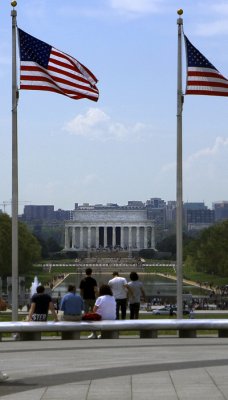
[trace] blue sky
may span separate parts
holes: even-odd
[[[86,100],[75,101],[63,96],[49,92],[21,91],[18,108],[19,196],[21,212],[25,204],[54,204],[55,208],[74,209],[74,202],[104,203],[115,202],[121,205],[126,204],[128,200],[146,200],[152,197],[161,197],[166,201],[176,199],[176,120],[177,62],[177,10],[183,7],[184,31],[190,40],[216,67],[223,75],[228,76],[228,5],[226,1],[196,0],[34,0],[18,0],[17,11],[18,26],[32,35],[73,56],[90,69],[98,79],[100,98],[97,103]],[[185,96],[183,116],[183,201],[204,201],[210,208],[213,201],[228,200],[228,101],[227,97],[195,96]],[[11,32],[10,1],[2,0],[0,11],[0,83],[1,89],[0,128],[0,203],[11,200]],[[185,87],[185,55],[183,51],[183,90]]]

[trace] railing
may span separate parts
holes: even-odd
[[[76,272],[80,272],[84,270],[89,267],[95,270],[104,271],[102,272],[110,271],[116,269],[121,271],[125,270],[127,272],[134,270],[139,271],[145,271],[145,268],[162,268],[164,267],[172,269],[176,267],[175,263],[142,263],[133,261],[131,262],[116,261],[112,260],[113,261],[97,262],[91,262],[85,263],[87,262],[64,263],[53,263],[37,264],[35,265],[51,272],[53,268],[58,270],[64,272],[64,268],[72,268]]]
[[[120,332],[138,331],[140,338],[158,338],[158,331],[174,331],[178,332],[180,338],[193,338],[197,337],[197,331],[211,331],[218,331],[218,337],[228,337],[228,319],[199,319],[195,320],[175,319],[142,320],[131,320],[87,322],[69,322],[65,321],[59,322],[0,322],[0,339],[2,339],[2,335],[9,333],[17,333],[17,338],[20,340],[41,340],[41,334],[47,332],[60,333],[63,340],[74,339],[80,339],[80,335],[82,332],[101,331],[101,338],[113,339],[117,339]]]

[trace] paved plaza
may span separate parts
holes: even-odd
[[[204,400],[217,400],[228,399],[228,339],[214,337],[187,339],[161,337],[157,339],[142,339],[126,337],[114,340],[91,340],[83,339],[79,340],[63,341],[58,338],[32,342],[8,341],[0,341],[0,369],[9,374],[9,379],[0,384],[0,400],[109,400]]]

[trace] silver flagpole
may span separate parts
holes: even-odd
[[[11,12],[12,20],[12,321],[18,321],[18,154],[17,131],[17,106],[18,94],[17,81],[16,58],[16,46],[17,12],[14,8],[17,4],[17,1],[12,1],[11,4],[13,8]]]
[[[182,268],[183,256],[183,208],[182,191],[183,193],[182,184],[182,108],[183,104],[182,83],[182,32],[183,20],[180,16],[184,13],[181,9],[177,12],[179,16],[177,20],[178,30],[178,60],[177,83],[177,171],[176,204],[176,263],[177,285],[177,318],[183,318],[183,303],[182,299],[183,276]]]

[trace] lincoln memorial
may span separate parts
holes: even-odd
[[[94,206],[89,205],[85,206],[78,206],[73,212],[72,220],[65,223],[65,250],[87,250],[107,248],[113,249],[128,250],[155,249],[155,243],[154,222],[147,217],[147,210],[143,207],[139,208],[135,207],[119,206]]]

